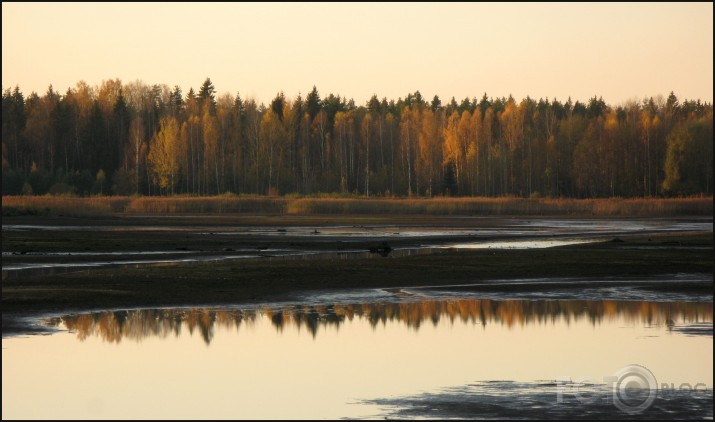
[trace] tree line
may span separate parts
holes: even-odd
[[[481,97],[443,103],[437,95],[428,101],[417,91],[396,100],[379,99],[375,94],[364,106],[333,93],[321,98],[315,85],[307,95],[289,99],[281,92],[267,105],[229,94],[218,95],[209,77],[196,92],[191,88],[185,96],[178,86],[107,80],[95,88],[81,81],[62,95],[50,87],[42,97],[33,92],[26,98],[18,87],[2,90],[2,194],[212,195],[225,193],[266,195],[335,193],[369,196],[496,196],[593,198],[598,197],[654,197],[702,194],[713,195],[713,105],[691,100],[680,101],[674,94],[613,107],[595,96],[586,103],[568,101]]]

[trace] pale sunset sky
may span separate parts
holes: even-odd
[[[107,79],[119,78],[124,84],[138,79],[148,84],[180,85],[184,94],[210,77],[218,94],[232,93],[267,103],[281,90],[289,98],[307,94],[315,84],[323,97],[332,92],[364,104],[373,94],[395,100],[417,90],[428,99],[438,94],[445,104],[450,98],[514,96],[518,101],[524,97],[587,101],[596,94],[612,105],[675,92],[679,99],[713,100],[713,3],[596,3],[592,4],[534,3],[331,4],[121,3],[2,3],[2,89],[19,87],[26,96],[33,91],[43,95],[51,83],[61,94],[81,80],[94,87]]]

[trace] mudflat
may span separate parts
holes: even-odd
[[[229,256],[227,259],[119,267],[104,267],[61,273],[18,276],[2,271],[3,334],[25,330],[22,317],[85,310],[158,306],[203,306],[280,300],[297,293],[329,289],[386,288],[468,284],[471,290],[506,291],[560,288],[559,282],[547,285],[495,283],[499,280],[541,278],[585,278],[583,288],[593,287],[599,278],[642,279],[684,273],[709,274],[710,283],[679,281],[671,283],[636,282],[637,287],[654,291],[712,293],[713,251],[712,218],[709,231],[687,231],[687,224],[680,230],[614,230],[588,234],[591,242],[550,248],[516,249],[472,249],[450,248],[449,244],[470,241],[519,240],[519,225],[509,218],[467,218],[448,216],[334,216],[226,215],[218,217],[194,216],[105,217],[95,218],[43,217],[3,217],[2,237],[3,267],[19,262],[41,262],[61,259],[79,263],[94,259],[96,254],[122,254],[161,253],[165,255]],[[429,244],[440,246],[428,253],[409,255],[367,253],[388,245],[393,250],[423,247],[426,237],[418,233],[428,233]],[[316,253],[310,256],[271,256],[270,251],[292,248]],[[528,239],[549,239],[554,233],[537,231],[528,234]],[[267,252],[261,255],[230,259],[246,250]],[[587,221],[591,224],[609,223],[608,219]],[[680,223],[687,223],[688,218],[678,218]],[[493,228],[518,227],[500,231]],[[418,235],[400,236],[417,231]],[[559,222],[568,225],[568,218]],[[568,235],[576,236],[578,229]]]

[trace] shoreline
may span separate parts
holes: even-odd
[[[172,302],[170,297],[166,302],[144,302],[140,300],[119,303],[109,306],[98,304],[89,306],[80,302],[54,307],[3,311],[3,338],[21,335],[46,334],[54,332],[56,328],[40,324],[41,321],[67,315],[92,314],[108,312],[164,309],[205,310],[258,309],[278,309],[288,306],[317,306],[334,305],[334,301],[358,304],[401,303],[405,301],[432,301],[486,299],[496,301],[600,301],[623,302],[686,303],[712,303],[713,279],[706,273],[678,273],[616,279],[611,278],[607,281],[595,281],[590,277],[553,280],[546,283],[524,281],[520,278],[514,279],[484,280],[478,283],[454,285],[450,284],[416,285],[330,288],[326,289],[293,290],[277,295],[256,296],[229,301],[189,302]],[[595,290],[619,288],[640,293],[639,297],[599,297],[583,296],[582,289]],[[694,279],[669,284],[657,279],[677,276]],[[366,297],[377,290],[394,295],[390,297]],[[357,299],[341,298],[340,293],[363,294]],[[422,289],[433,294],[443,292],[442,296],[417,296]],[[325,298],[326,294],[331,296],[332,301]],[[660,295],[657,299],[653,300],[653,295]]]

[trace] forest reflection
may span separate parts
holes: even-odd
[[[250,326],[258,319],[267,318],[280,331],[289,327],[306,329],[314,338],[321,327],[338,327],[347,320],[365,319],[374,327],[388,322],[399,322],[415,330],[425,323],[437,324],[444,319],[454,322],[479,323],[487,329],[493,324],[508,328],[532,324],[565,323],[587,320],[594,326],[604,321],[622,320],[626,322],[662,326],[670,331],[676,323],[712,322],[713,303],[691,302],[601,301],[579,300],[516,300],[460,299],[456,300],[430,300],[394,303],[369,303],[270,307],[254,309],[184,308],[110,311],[59,317],[49,320],[51,326],[64,326],[81,340],[97,336],[108,342],[119,342],[123,339],[140,340],[149,337],[178,336],[185,330],[192,334],[197,330],[207,345],[211,343],[216,328],[238,329],[242,324]]]

